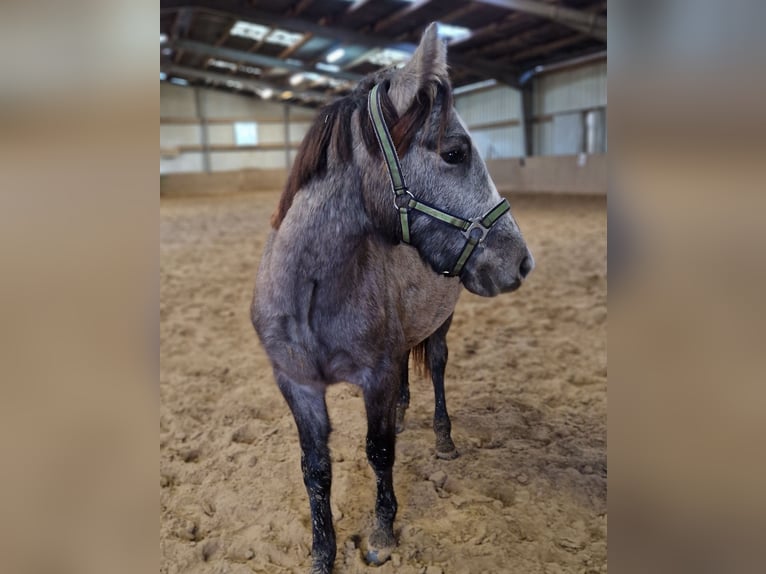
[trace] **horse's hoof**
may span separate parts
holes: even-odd
[[[376,566],[380,566],[389,560],[393,549],[385,548],[383,549],[368,549],[365,554],[365,560],[369,565]]]
[[[437,434],[435,447],[437,459],[438,458],[446,460],[451,460],[457,458],[459,455],[454,443],[449,434]]]
[[[367,540],[366,549],[364,549],[364,558],[367,563],[374,566],[379,566],[386,562],[391,556],[392,552],[396,546],[396,541],[392,532],[382,528],[375,528]]]
[[[311,571],[310,569],[310,574],[331,574],[332,570],[332,566],[329,566],[323,563],[321,564],[315,562],[312,566]]]
[[[445,460],[453,460],[459,457],[459,453],[456,448],[453,447],[451,450],[441,451],[437,449],[435,452],[437,458]]]

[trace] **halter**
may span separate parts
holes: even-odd
[[[477,245],[482,243],[491,228],[511,207],[505,198],[483,216],[467,220],[449,213],[416,199],[406,185],[397,153],[383,116],[379,91],[380,83],[369,92],[368,109],[376,137],[385,159],[391,181],[394,198],[394,207],[398,210],[402,234],[402,241],[407,244],[411,244],[409,218],[410,212],[414,210],[459,229],[466,239],[463,249],[451,271],[443,271],[442,274],[452,277],[459,275]]]

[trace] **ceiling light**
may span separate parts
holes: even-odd
[[[189,82],[186,80],[182,78],[173,78],[169,80],[172,83],[183,86],[188,86]]]
[[[160,80],[163,81],[167,79],[167,74],[163,72],[160,72]]]
[[[290,78],[289,82],[292,86],[296,86],[301,83],[304,79],[304,78],[303,74],[297,73],[299,74],[295,74]]]
[[[293,92],[288,90],[281,93],[281,98],[284,99],[288,99],[293,97]]]
[[[326,56],[326,61],[331,64],[341,59],[345,54],[345,50],[341,48],[337,48],[331,52]]]
[[[170,48],[165,48],[161,50],[161,53],[164,55],[169,55],[173,53],[173,50]]]
[[[270,88],[266,88],[261,91],[259,95],[264,99],[268,99],[272,97],[273,95],[273,90]]]
[[[160,34],[160,42],[161,44],[166,42],[168,38],[166,34]]]

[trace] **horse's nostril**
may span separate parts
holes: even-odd
[[[519,269],[520,274],[522,278],[526,278],[527,275],[532,271],[533,265],[531,257],[527,255],[521,262]]]

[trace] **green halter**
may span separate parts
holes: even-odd
[[[483,216],[467,220],[436,208],[415,198],[406,185],[397,153],[383,116],[379,92],[380,84],[374,86],[369,93],[368,108],[371,121],[380,147],[383,152],[391,181],[395,207],[399,213],[403,243],[410,244],[410,234],[409,215],[412,209],[459,229],[466,238],[466,244],[451,271],[442,271],[445,276],[458,276],[478,244],[482,243],[488,232],[501,216],[510,210],[509,202],[504,199]]]

